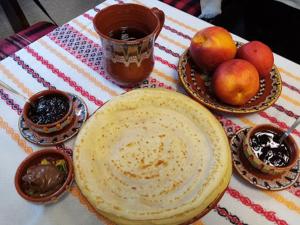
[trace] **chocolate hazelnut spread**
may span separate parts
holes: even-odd
[[[26,173],[22,178],[22,187],[25,192],[31,196],[40,197],[46,196],[51,194],[58,190],[66,179],[66,173],[63,171],[58,169],[58,167],[51,163],[46,165],[37,164],[39,165],[34,165],[28,168]]]
[[[256,132],[250,139],[250,145],[254,151],[255,155],[262,161],[269,165],[277,167],[284,167],[288,165],[290,160],[291,153],[289,148],[287,144],[285,142],[279,143],[280,135],[279,135],[274,132],[267,130],[261,130],[263,131]]]
[[[61,119],[66,115],[68,111],[70,106],[69,105],[68,99],[64,96],[56,94],[50,94],[52,95],[47,95],[42,97],[38,99],[30,109],[28,113],[28,116],[31,121],[37,124],[48,124],[56,122]]]

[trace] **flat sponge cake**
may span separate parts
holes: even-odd
[[[102,214],[115,223],[123,225],[175,225],[184,223],[198,216],[223,193],[229,182],[232,171],[231,157],[228,141],[223,128],[214,116],[205,108],[183,94],[162,89],[138,89],[114,98],[97,111],[86,123],[81,130],[76,141],[73,155],[76,181],[83,194],[98,212]]]

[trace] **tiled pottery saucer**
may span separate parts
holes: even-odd
[[[264,110],[272,105],[277,100],[280,95],[282,88],[282,83],[280,74],[276,66],[274,65],[271,72],[269,79],[260,79],[260,88],[257,94],[244,105],[240,106],[233,106],[223,103],[216,99],[212,92],[211,83],[211,75],[204,71],[198,68],[194,63],[191,58],[188,50],[186,50],[180,58],[178,66],[178,70],[179,78],[183,86],[188,93],[197,101],[214,110],[230,113],[239,114],[252,113]],[[241,45],[239,42],[237,45]]]
[[[298,160],[297,164],[291,169],[281,174],[277,175],[272,175],[263,173],[259,170],[253,167],[244,155],[242,150],[243,140],[250,129],[251,128],[245,128],[238,131],[231,139],[230,143],[232,154],[233,164],[237,172],[247,181],[257,187],[262,189],[276,191],[282,190],[287,188],[293,185],[297,180],[299,176],[300,172],[300,161]]]
[[[69,93],[74,103],[74,108],[76,116],[73,122],[65,128],[62,130],[58,132],[49,134],[50,135],[35,132],[32,130],[25,124],[24,118],[21,114],[19,121],[19,129],[22,136],[27,140],[35,144],[44,146],[55,145],[64,142],[72,137],[77,134],[82,125],[85,121],[87,118],[88,114],[88,110],[86,105],[82,99],[78,96]]]

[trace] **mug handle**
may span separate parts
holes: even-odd
[[[163,11],[155,7],[150,10],[156,15],[159,20],[160,24],[160,28],[159,29],[155,35],[155,39],[157,39],[158,36],[161,31],[164,24],[165,19],[165,15]]]

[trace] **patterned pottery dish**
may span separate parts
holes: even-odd
[[[181,56],[179,61],[178,68],[179,79],[183,86],[190,96],[194,98],[197,101],[211,109],[218,111],[235,114],[241,114],[252,113],[264,110],[269,107],[276,102],[281,93],[282,87],[282,83],[280,74],[275,64],[271,70],[269,78],[265,79],[260,79],[260,87],[258,93],[245,104],[240,106],[234,106],[226,104],[221,102],[214,96],[211,85],[211,74],[197,67],[194,63],[187,49]],[[237,43],[238,46],[242,45],[241,43]]]
[[[67,95],[71,98],[75,117],[70,124],[66,126],[62,129],[56,132],[48,133],[42,133],[36,132],[26,123],[23,115],[20,116],[19,122],[18,127],[19,125],[19,130],[22,136],[28,141],[35,144],[45,146],[56,145],[62,143],[75,136],[78,132],[86,120],[88,116],[88,109],[84,101],[79,96],[69,93]]]
[[[245,156],[243,152],[243,142],[251,128],[243,128],[236,133],[231,139],[230,144],[232,155],[233,165],[237,173],[246,181],[258,188],[266,190],[276,191],[283,190],[293,185],[298,186],[298,179],[300,172],[300,161],[298,160],[294,167],[290,168],[289,170],[285,170],[283,173],[274,175],[270,174],[264,173],[260,170],[252,166],[252,165],[249,161]]]
[[[280,128],[269,124],[262,124],[254,127],[250,129],[243,143],[243,152],[245,156],[252,165],[264,173],[271,174],[273,175],[282,173],[289,170],[294,167],[297,162],[299,154],[298,147],[295,141],[291,135],[284,139],[280,145],[279,140],[282,135],[285,131]]]
[[[74,177],[72,160],[67,154],[59,150],[53,149],[43,149],[30,154],[20,165],[17,170],[15,176],[15,187],[19,195],[26,200],[36,203],[53,203],[57,201],[67,190],[69,190],[72,183]]]
[[[75,116],[73,104],[71,97],[65,92],[58,90],[44,90],[30,97],[29,102],[25,103],[22,115],[26,124],[32,131],[43,134],[48,134],[60,131],[73,122]]]

